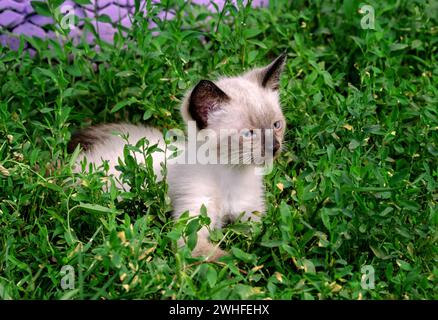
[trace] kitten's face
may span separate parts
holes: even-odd
[[[224,78],[220,79],[214,83],[203,79],[192,91],[182,106],[182,114],[186,121],[192,120],[196,121],[197,128],[203,131],[216,133],[217,140],[213,141],[218,144],[218,153],[226,153],[229,160],[233,164],[263,164],[279,154],[282,146],[286,124],[279,102],[279,84],[280,74],[283,69],[286,58],[283,54],[266,67],[255,69],[238,77]]]

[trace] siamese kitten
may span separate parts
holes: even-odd
[[[256,169],[260,167],[264,160],[278,156],[282,145],[286,124],[279,102],[279,87],[280,75],[284,67],[286,57],[284,53],[266,67],[254,69],[240,76],[220,78],[216,81],[202,80],[187,94],[182,103],[181,110],[182,116],[188,127],[189,140],[175,144],[184,153],[172,161],[167,161],[167,179],[169,194],[173,208],[173,214],[176,219],[185,211],[189,211],[190,215],[198,215],[203,204],[211,221],[210,228],[221,228],[225,220],[233,220],[240,216],[245,220],[258,221],[265,210],[263,177]],[[73,135],[68,150],[73,151],[78,143],[82,146],[82,151],[77,161],[76,171],[80,170],[80,162],[86,158],[88,162],[100,167],[104,159],[108,161],[110,169],[109,173],[117,177],[119,173],[115,168],[118,163],[118,157],[123,158],[124,139],[112,133],[115,131],[129,134],[129,144],[136,144],[139,139],[145,137],[153,144],[157,143],[162,150],[166,149],[162,133],[155,128],[122,123],[100,125],[84,129]],[[215,260],[226,253],[210,242],[208,229],[204,227],[199,231],[197,244],[192,253],[195,256],[206,256],[210,259]],[[165,159],[165,154],[161,152],[153,153],[154,167],[157,177],[161,180],[160,165]],[[208,149],[210,158],[218,160],[207,162],[196,157],[195,161],[190,161],[190,156],[202,150]],[[190,130],[208,137],[202,146],[198,139],[190,150]]]

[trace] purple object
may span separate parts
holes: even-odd
[[[25,12],[25,4],[21,3],[17,1],[9,0],[3,0],[1,1],[0,2],[0,11],[2,11],[6,9],[10,9],[20,13],[23,12]]]
[[[115,34],[118,30],[117,25],[121,25],[128,28],[132,26],[131,18],[135,10],[135,0],[91,0],[91,4],[80,5],[71,0],[67,0],[60,6],[62,17],[73,13],[80,21],[83,18],[90,19],[92,24],[103,41],[112,42]],[[0,29],[7,31],[6,34],[0,35],[0,44],[16,50],[19,45],[19,40],[18,35],[22,35],[33,36],[41,38],[57,38],[53,32],[45,30],[44,26],[48,25],[53,23],[53,19],[49,17],[38,15],[33,9],[31,5],[31,0],[0,0]],[[75,44],[78,42],[83,33],[82,29],[83,23],[78,21],[75,17],[73,26],[69,26],[70,30],[69,34]],[[209,10],[216,11],[210,0],[192,0],[192,4],[202,5],[206,5]],[[161,19],[172,19],[175,13],[162,11],[157,15]],[[266,6],[269,0],[253,0],[252,5],[255,7]],[[97,16],[107,15],[111,23],[96,20]],[[215,1],[221,11],[226,1],[226,0]],[[93,34],[87,34],[86,38],[91,44],[95,40]],[[145,10],[146,4],[145,0],[140,0],[140,10]],[[233,5],[237,3],[237,0],[232,0]],[[71,19],[64,19],[67,24]],[[153,28],[155,23],[150,23]],[[156,0],[152,3],[160,3]]]
[[[51,24],[53,23],[53,19],[50,17],[42,16],[38,15],[34,15],[29,18],[29,20],[30,22],[38,26],[42,26]]]
[[[0,13],[0,25],[3,27],[10,28],[22,23],[25,17],[22,15],[12,10],[8,9]]]
[[[19,35],[21,34],[29,36],[33,36],[41,38],[46,38],[46,32],[41,28],[29,22],[25,22],[14,29],[13,32]]]

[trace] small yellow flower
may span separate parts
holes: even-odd
[[[283,281],[283,275],[281,273],[277,272],[275,272],[274,275],[279,282],[282,283]]]
[[[123,245],[125,242],[126,244],[126,239],[125,232],[123,231],[119,232],[118,231],[117,235],[121,241]]]
[[[251,271],[255,272],[260,270],[265,266],[263,265],[258,265],[260,266],[256,266],[251,269]]]
[[[13,156],[16,161],[21,162],[25,159],[24,158],[23,154],[22,154],[18,152],[13,152]]]
[[[2,174],[2,175],[7,177],[8,176],[10,175],[9,171],[4,167],[1,165],[0,166],[0,174]]]

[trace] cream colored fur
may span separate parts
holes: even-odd
[[[199,214],[202,205],[206,206],[208,215],[211,220],[210,228],[221,228],[225,218],[233,220],[243,213],[243,218],[258,221],[265,210],[263,176],[257,175],[253,165],[187,164],[167,164],[167,180],[169,188],[169,194],[173,207],[174,216],[178,217],[187,210],[193,215]],[[259,68],[237,77],[222,78],[214,82],[230,99],[209,115],[207,128],[217,131],[221,129],[266,128],[272,128],[274,121],[282,121],[283,127],[275,132],[277,139],[282,143],[285,127],[285,120],[280,107],[278,91],[269,87],[261,87],[263,72],[269,67]],[[119,175],[114,166],[118,164],[118,157],[123,158],[123,152],[124,142],[119,136],[111,135],[111,131],[129,133],[129,142],[134,145],[140,138],[145,137],[152,143],[157,143],[164,150],[165,146],[161,132],[155,128],[125,124],[113,124],[92,128],[94,134],[105,135],[106,139],[96,142],[90,150],[81,153],[78,163],[84,159],[97,165],[101,164],[102,160],[109,160],[110,168],[110,174]],[[208,229],[202,228],[198,235],[198,242],[192,254],[207,256],[211,259],[218,259],[224,252],[209,241]],[[185,121],[193,120],[188,110],[190,91],[182,103],[181,112]],[[164,154],[157,151],[154,155],[154,168],[158,177],[161,178],[160,167],[160,162],[164,161]]]

